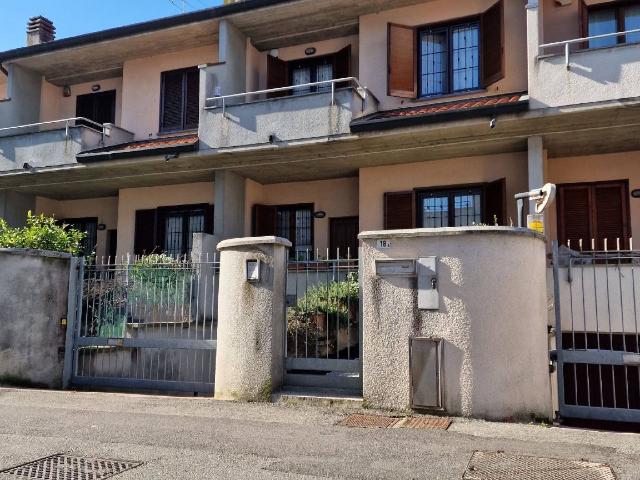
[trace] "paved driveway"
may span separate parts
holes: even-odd
[[[352,429],[335,426],[342,413],[313,407],[264,404],[235,404],[200,398],[180,398],[96,393],[52,392],[0,389],[0,470],[59,452],[83,456],[145,461],[143,466],[116,477],[121,479],[262,478],[399,478],[460,479],[474,450],[503,451],[610,463],[621,479],[640,479],[640,435],[551,428],[532,425],[499,424],[478,421],[458,420],[446,431]]]

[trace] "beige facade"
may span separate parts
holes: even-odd
[[[381,230],[384,226],[383,218],[384,212],[384,193],[410,190],[424,188],[442,187],[491,182],[502,178],[506,179],[507,218],[513,219],[514,225],[517,221],[516,216],[515,201],[511,200],[516,193],[527,190],[527,159],[524,153],[506,154],[430,161],[408,164],[360,169],[359,204],[363,206],[360,215],[360,231]]]
[[[250,180],[246,183],[245,222],[245,235],[252,236],[252,212],[254,204],[275,205],[312,204],[315,212],[322,211],[326,213],[325,218],[314,218],[314,248],[318,250],[322,256],[326,256],[325,252],[330,246],[330,219],[335,218],[359,216],[358,178],[345,178],[341,179],[264,185]]]
[[[461,2],[452,2],[445,0],[436,0],[412,6],[383,11],[361,17],[359,30],[360,42],[360,78],[380,101],[381,109],[387,109],[415,105],[414,101],[388,96],[386,83],[387,59],[387,24],[392,23],[410,26],[419,26],[439,23],[480,14],[496,3],[495,0],[476,0]],[[521,32],[526,31],[525,0],[510,0],[505,2],[505,78],[488,87],[486,91],[475,92],[464,95],[454,95],[450,99],[527,91],[526,38]],[[426,101],[431,102],[441,102],[443,98]]]
[[[203,182],[199,183],[174,185],[140,188],[124,189],[119,192],[118,203],[118,257],[134,252],[135,224],[135,210],[156,208],[164,206],[184,205],[205,203],[210,204],[214,203],[215,194],[213,182]]]
[[[59,220],[69,219],[92,218],[96,218],[98,224],[104,224],[106,229],[97,231],[96,256],[98,258],[109,255],[107,241],[108,230],[116,229],[118,224],[118,197],[111,197],[77,200],[65,200],[59,201],[43,197],[36,197],[36,213],[52,216]]]

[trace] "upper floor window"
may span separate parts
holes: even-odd
[[[272,89],[328,81],[336,79],[349,77],[351,69],[351,47],[350,45],[337,52],[329,55],[319,56],[287,61],[268,55],[267,60],[267,88]],[[322,85],[312,86],[302,86],[289,91],[273,92],[268,96],[272,97],[279,97],[287,95],[331,91],[331,84],[327,83]]]
[[[640,28],[640,6],[635,2],[616,2],[596,5],[586,6],[583,2],[583,16],[586,16],[587,20],[583,20],[583,35],[588,37],[638,29]],[[588,48],[608,47],[623,43],[640,42],[640,33],[633,33],[633,34],[614,36],[589,40]]]
[[[388,24],[388,94],[394,97],[413,98],[468,91],[486,87],[504,78],[504,0],[500,0],[477,17],[461,19],[443,24],[437,24],[418,27]]]
[[[199,71],[197,67],[163,72],[161,79],[161,108],[160,129],[161,133],[173,132],[185,130],[197,129],[199,121]]]
[[[480,88],[480,71],[479,44],[480,26],[478,21],[447,26],[429,27],[420,32],[420,96],[436,95]]]

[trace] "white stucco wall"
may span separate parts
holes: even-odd
[[[363,396],[371,406],[407,410],[410,405],[409,338],[414,337],[436,337],[444,340],[443,361],[444,409],[450,414],[493,419],[543,417],[551,417],[550,381],[548,366],[547,306],[544,240],[531,232],[503,227],[477,227],[464,229],[429,229],[362,233],[363,343]],[[440,309],[436,311],[421,311],[417,309],[416,279],[409,277],[375,277],[375,259],[437,256]],[[377,249],[377,240],[384,238],[391,242],[391,249]]]

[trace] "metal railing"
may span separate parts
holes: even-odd
[[[220,101],[223,115],[226,110],[226,101],[230,99],[252,96],[263,95],[267,95],[275,93],[286,92],[304,89],[308,89],[330,85],[331,101],[331,105],[335,105],[335,98],[336,84],[348,83],[355,85],[355,92],[365,101],[368,96],[368,91],[367,87],[363,86],[356,77],[345,77],[337,79],[288,86],[262,90],[210,97],[205,102]],[[213,105],[204,107],[207,110],[217,109],[221,107]],[[324,90],[317,93],[326,93]]]
[[[559,47],[564,47],[565,65],[568,70],[570,67],[570,45],[587,43],[592,40],[603,39],[624,36],[626,35],[640,33],[640,29],[634,29],[626,31],[597,35],[581,38],[543,44],[539,47],[541,51],[548,48]]]
[[[69,134],[69,128],[73,126],[79,126],[77,122],[83,122],[82,126],[84,126],[105,136],[105,125],[96,122],[84,117],[74,117],[70,118],[37,123],[8,127],[0,128],[0,135],[1,137],[3,132],[15,131],[24,129],[41,127],[44,126],[50,126],[64,124],[65,132],[65,138],[68,138]],[[50,128],[52,129],[40,130],[38,131],[44,131],[55,130],[55,128]]]

